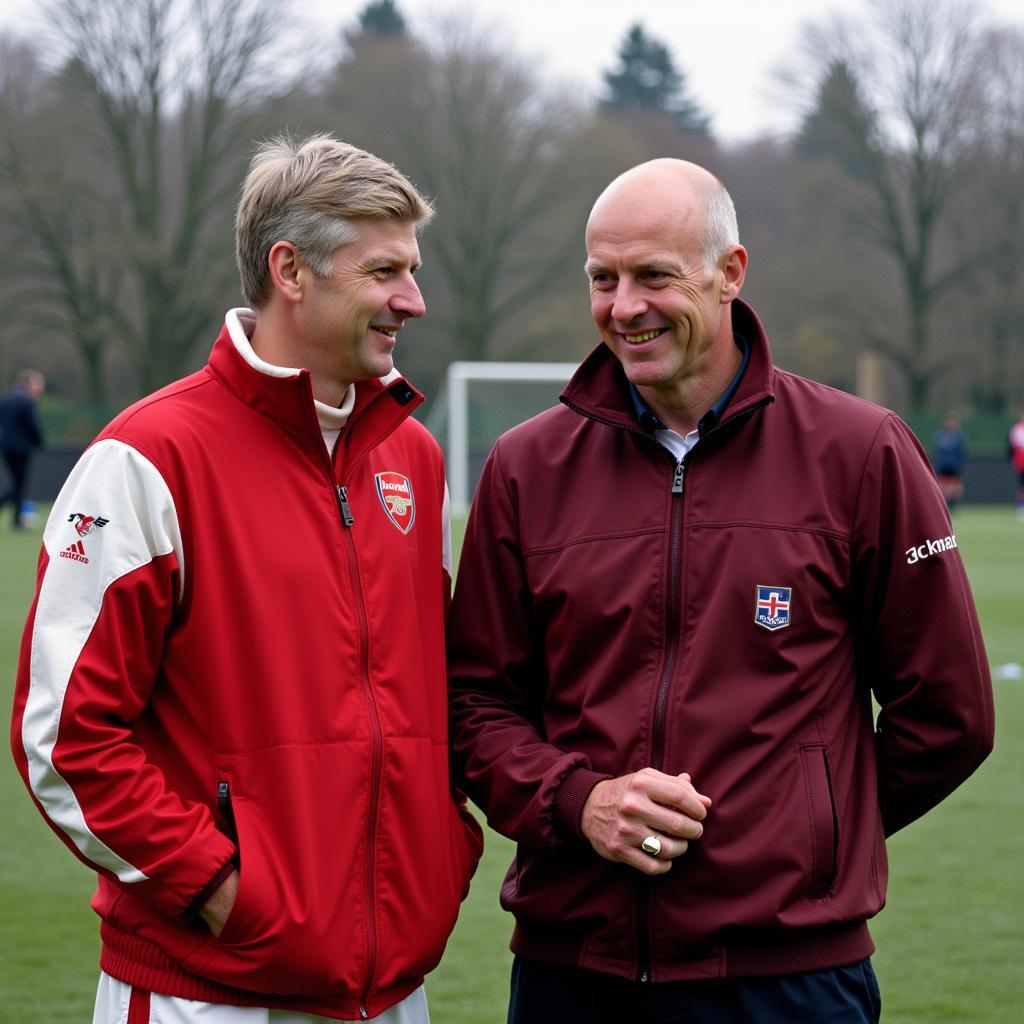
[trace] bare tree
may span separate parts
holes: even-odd
[[[100,211],[106,202],[97,183],[77,179],[59,140],[82,126],[82,113],[58,76],[47,73],[36,50],[26,42],[7,37],[0,40],[0,208],[4,235],[0,255],[7,313],[5,320],[30,330],[37,342],[66,336],[80,356],[86,373],[88,396],[97,418],[103,415],[106,399],[103,362],[109,339],[109,316],[117,296],[118,276],[110,263],[100,258],[105,221]],[[86,162],[91,155],[80,145],[78,159]]]
[[[983,73],[986,100],[971,172],[975,185],[965,203],[961,236],[976,238],[976,246],[990,255],[976,270],[972,278],[976,299],[972,327],[982,345],[976,369],[972,399],[982,411],[1004,415],[1024,398],[1024,281],[1024,158],[1024,31],[1003,28],[986,34],[983,46],[986,56]]]
[[[437,202],[438,216],[420,242],[424,255],[423,287],[430,313],[423,323],[411,326],[401,359],[403,368],[427,386],[435,382],[446,360],[533,357],[549,339],[548,327],[565,312],[552,301],[559,290],[569,290],[584,313],[582,234],[587,210],[608,172],[608,148],[595,138],[595,118],[583,103],[539,80],[526,63],[500,46],[501,31],[478,23],[450,19],[434,24],[427,39],[363,37],[337,68],[324,93],[327,108],[316,116],[351,140],[392,160]],[[591,333],[574,308],[569,320],[584,327],[561,335],[562,349],[544,349],[548,359],[570,358],[588,343]]]
[[[419,172],[425,185],[444,207],[444,217],[429,239],[441,267],[452,304],[452,325],[467,359],[493,358],[495,338],[502,327],[559,282],[570,266],[575,273],[584,212],[572,198],[579,184],[580,166],[575,145],[587,116],[571,102],[545,92],[526,69],[479,34],[448,32],[434,56],[427,109],[434,114],[420,134]]]
[[[942,303],[954,294],[984,255],[978,251],[966,251],[950,237],[953,207],[977,139],[981,107],[979,33],[972,8],[961,0],[871,0],[869,21],[856,24],[835,22],[809,30],[805,47],[816,63],[819,82],[842,66],[864,101],[858,116],[832,122],[833,135],[842,139],[843,159],[856,161],[860,178],[838,198],[862,234],[893,264],[900,303],[900,323],[882,324],[863,307],[851,314],[850,323],[858,338],[890,359],[905,386],[911,410],[927,409],[936,380],[956,364],[958,356],[937,353],[934,319]]]
[[[147,391],[182,373],[196,343],[215,324],[230,278],[230,198],[247,155],[246,111],[276,77],[267,61],[277,45],[278,5],[270,0],[51,0],[46,9],[54,33],[53,56],[64,64],[60,78],[73,83],[81,120],[50,140],[47,162],[8,161],[6,171],[17,182],[23,222],[31,231],[70,324],[84,324],[76,332],[95,398],[102,391],[102,337],[114,335],[134,364],[139,385]],[[86,228],[74,229],[77,220],[88,225],[89,245],[80,244]],[[65,218],[58,196],[74,207]]]

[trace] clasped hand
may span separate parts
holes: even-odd
[[[671,776],[649,767],[628,775],[598,783],[591,792],[584,806],[581,821],[582,831],[599,855],[608,860],[627,864],[648,875],[663,874],[670,870],[674,859],[685,853],[690,843],[703,835],[703,822],[712,803],[710,798],[696,791],[687,773]],[[661,850],[655,857],[641,849],[641,842],[651,835],[660,840]]]

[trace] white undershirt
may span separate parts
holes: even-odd
[[[664,447],[672,453],[677,463],[681,462],[686,455],[699,440],[699,433],[697,429],[690,431],[684,437],[671,428],[655,429],[653,433],[656,440]]]
[[[252,311],[243,307],[230,310],[227,314],[226,321],[231,339],[236,349],[245,361],[256,370],[268,376],[280,378],[296,378],[302,370],[295,368],[282,367],[266,362],[257,355],[251,345],[250,338],[256,323],[256,316]],[[334,446],[354,407],[355,401],[355,386],[350,384],[340,407],[329,406],[314,399],[314,404],[324,441],[329,453],[333,453]],[[391,374],[398,375],[394,369]]]

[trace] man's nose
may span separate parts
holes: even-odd
[[[426,309],[424,300],[415,279],[409,277],[403,288],[394,296],[389,304],[392,311],[400,314],[406,318],[417,318],[423,316]]]
[[[611,308],[611,316],[614,321],[624,325],[628,324],[648,310],[647,302],[635,287],[628,282],[619,281]]]

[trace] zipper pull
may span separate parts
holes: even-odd
[[[227,826],[229,837],[237,841],[237,828],[232,807],[229,781],[217,781],[217,810]]]
[[[647,983],[649,979],[648,972],[646,968],[642,968],[640,972],[639,979],[640,983]]]
[[[683,494],[683,484],[684,464],[681,459],[676,466],[671,489],[671,494]]]
[[[336,489],[339,507],[343,518],[343,523],[345,527],[350,527],[354,524],[355,520],[348,501],[347,492],[347,487],[338,485]]]

